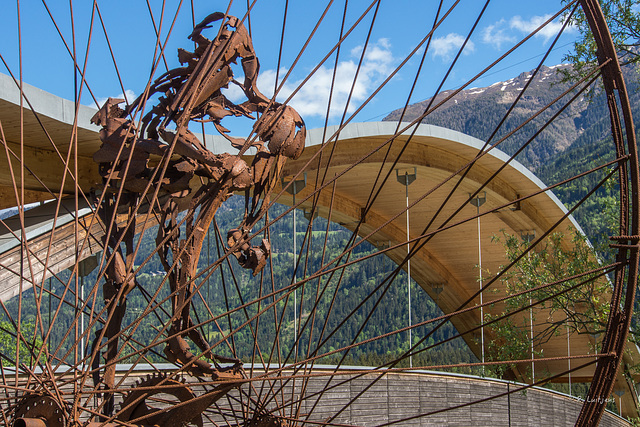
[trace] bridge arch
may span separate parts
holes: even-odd
[[[405,187],[396,181],[396,171],[416,173],[416,180],[408,187],[410,204],[416,202],[409,210],[411,239],[421,236],[440,203],[454,187],[461,176],[460,171],[486,149],[483,142],[461,133],[430,125],[407,128],[402,134],[395,136],[398,124],[391,122],[351,123],[339,131],[337,127],[309,130],[303,157],[287,163],[283,171],[285,183],[304,169],[308,185],[297,196],[298,208],[311,208],[317,176],[326,175],[327,181],[336,179],[318,192],[317,208],[320,215],[327,216],[332,205],[331,220],[353,230],[362,218],[368,195],[380,170],[389,176],[377,199],[371,206],[359,229],[359,234],[375,245],[389,244],[397,247],[385,253],[397,263],[402,262],[407,248],[400,244],[406,240]],[[490,272],[496,272],[505,261],[504,250],[491,242],[491,236],[500,234],[504,230],[510,234],[533,233],[540,235],[560,221],[557,230],[567,232],[570,227],[580,229],[571,217],[561,220],[567,211],[556,197],[527,169],[496,148],[482,155],[459,183],[449,205],[437,216],[443,221],[460,206],[460,212],[451,220],[468,219],[463,223],[437,233],[412,259],[412,277],[447,314],[456,310],[478,290],[478,250],[477,227],[474,207],[467,203],[469,196],[481,187],[487,201],[480,212],[494,211],[480,217],[483,267]],[[0,258],[3,267],[0,279],[0,298],[6,299],[75,263],[76,249],[71,242],[75,206],[71,203],[66,207],[67,222],[58,219],[52,237],[57,243],[56,262],[48,262],[48,274],[42,274],[48,244],[52,236],[52,220],[56,215],[47,204],[26,212],[34,218],[33,234],[29,235],[30,248],[23,258],[22,276],[20,272],[19,222],[12,231],[4,230]],[[82,155],[78,157],[80,171],[84,171],[77,182],[85,195],[96,189],[97,168],[89,154],[100,146],[96,127],[82,125]],[[73,121],[59,109],[41,109],[39,105],[52,104],[48,94],[40,96],[34,88],[26,88],[26,92],[41,118],[52,122],[50,138],[63,141],[71,132]],[[90,246],[78,255],[82,258],[99,251],[104,228],[100,223],[86,223],[86,217],[81,222],[89,235]],[[451,319],[459,331],[471,330],[480,323],[479,311],[475,310]],[[33,158],[35,167],[40,167],[44,141],[37,139],[25,141],[27,166]],[[549,340],[544,349],[545,356],[566,356],[566,335]],[[578,354],[587,354],[592,346],[589,336],[571,336],[572,351]],[[40,183],[29,181],[25,203],[38,201],[47,197]],[[233,152],[227,141],[221,137],[207,136],[205,144],[216,152]],[[540,368],[552,373],[566,371],[566,361],[541,363]],[[60,182],[60,168],[45,164],[51,174],[46,176],[50,185]],[[593,374],[593,367],[574,372],[573,381],[589,380]],[[479,356],[478,334],[465,336],[470,348]],[[382,168],[387,148],[398,161],[393,167]],[[1,104],[5,111],[16,111],[17,103],[4,99]],[[291,196],[284,191],[277,202],[292,205]],[[90,203],[81,204],[83,210],[78,216],[93,212]],[[20,116],[15,113],[2,122],[5,127],[12,120]],[[322,134],[339,136],[325,144]],[[491,297],[499,297],[504,294],[498,288]],[[8,144],[16,143],[9,131]],[[334,151],[330,166],[326,156]],[[637,359],[637,349],[631,349],[632,357]],[[4,182],[11,182],[11,177],[3,176]],[[92,113],[81,108],[85,117]],[[322,146],[323,158],[318,154]],[[44,216],[45,222],[36,218]]]

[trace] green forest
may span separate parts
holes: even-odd
[[[263,363],[291,363],[295,358],[293,348],[298,347],[298,359],[327,354],[316,363],[377,366],[395,360],[409,349],[408,332],[397,333],[348,350],[340,350],[349,345],[407,327],[407,276],[403,270],[391,281],[385,280],[396,267],[386,256],[376,256],[306,283],[297,290],[301,335],[300,340],[294,344],[294,295],[290,294],[276,302],[270,297],[228,315],[223,314],[290,284],[293,276],[294,264],[292,249],[293,215],[289,215],[269,228],[272,250],[271,261],[261,276],[251,277],[250,271],[240,268],[232,257],[209,275],[205,274],[195,280],[198,292],[194,297],[195,322],[203,323],[201,331],[213,348],[215,354]],[[162,328],[170,317],[169,287],[157,255],[140,267],[137,276],[139,286],[127,296],[127,314],[123,322],[123,330],[132,331],[127,354],[162,335]],[[306,239],[308,221],[299,212],[296,219],[298,250],[301,254],[296,275],[298,280],[306,276],[306,271],[316,271],[321,264],[338,257],[348,244],[353,233],[336,224],[328,224],[323,218],[316,218]],[[54,317],[60,297],[64,296],[67,304],[63,304],[51,334],[47,339],[50,349],[70,347],[74,340],[72,320],[80,315],[75,311],[73,293],[65,290],[65,284],[53,279],[47,283],[39,304],[46,330],[50,303]],[[414,366],[425,366],[478,361],[461,338],[450,339],[458,333],[448,321],[420,345],[419,349],[435,346],[412,357]],[[220,208],[199,262],[203,272],[218,259],[223,246],[220,236],[235,225],[238,210],[243,209],[244,197],[234,196]],[[438,306],[412,281],[412,324],[443,315]],[[83,280],[87,302],[85,320],[89,325],[91,314],[102,310],[100,285],[96,288],[97,268]],[[34,325],[38,305],[31,289],[22,295],[22,324]],[[155,228],[145,231],[135,264],[139,266],[155,248]],[[350,253],[351,260],[377,253],[378,249],[365,242]],[[144,360],[148,362],[162,362],[167,360],[162,351],[164,344],[150,349]],[[11,318],[17,319],[18,298],[14,298],[6,306]],[[414,344],[429,332],[432,326],[413,329]],[[152,298],[157,309],[139,319]],[[7,320],[0,325],[6,334],[14,334],[13,328]],[[286,208],[278,205],[269,212],[271,217],[278,216]],[[249,319],[252,325],[233,332],[228,340],[221,340]],[[85,354],[90,351],[91,334],[85,341]],[[69,271],[59,276],[64,281],[69,279]],[[10,358],[16,349],[2,352]],[[66,354],[66,362],[71,362],[73,354]],[[49,298],[47,286],[51,286],[53,297]],[[262,310],[259,320],[250,320]],[[408,366],[405,358],[397,366]],[[37,344],[45,338],[37,335]]]

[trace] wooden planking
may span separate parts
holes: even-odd
[[[0,255],[0,300],[4,301],[18,294],[21,285],[23,291],[28,289],[34,284],[39,287],[47,277],[74,266],[76,261],[76,252],[79,260],[83,259],[93,254],[100,253],[103,249],[102,240],[105,230],[101,221],[97,220],[91,221],[91,214],[81,219],[80,217],[77,241],[79,246],[76,251],[75,239],[75,225],[73,221],[56,228],[51,239],[51,231],[46,233],[28,242],[28,251],[22,251],[20,245]],[[156,217],[150,217],[145,226],[144,221],[146,214],[140,214],[137,223],[136,234],[157,225]],[[44,264],[47,258],[49,252],[49,259],[46,271],[43,278]],[[89,236],[86,243],[80,252],[85,236]],[[22,280],[20,274],[21,264],[23,269]],[[51,242],[51,250],[48,249]]]
[[[551,425],[560,427],[574,425],[582,404],[581,400],[538,388],[530,388],[526,392],[513,391],[523,385],[468,376],[442,375],[432,372],[406,373],[387,373],[370,388],[376,392],[366,392],[349,405],[351,398],[376,380],[380,375],[361,371],[330,377],[311,377],[304,392],[301,386],[302,380],[298,379],[294,388],[291,380],[283,387],[284,401],[280,389],[285,382],[253,381],[252,386],[254,390],[268,390],[271,385],[275,385],[276,397],[266,406],[275,416],[292,417],[291,399],[295,402],[302,398],[302,407],[298,416],[310,425],[323,423],[340,411],[333,421],[337,425],[374,426],[389,422],[404,426],[474,426],[478,427]],[[148,380],[149,376],[159,374],[150,369],[145,371],[141,365],[122,382],[121,389],[126,390],[132,389]],[[239,390],[233,389],[219,405],[228,415],[231,411],[230,402],[234,402],[235,409],[239,411],[239,402],[246,401]],[[627,421],[609,412],[605,412],[599,425],[607,427],[630,426]],[[203,386],[197,378],[185,375],[185,384],[199,397],[212,388]],[[232,417],[225,418],[214,413],[216,406],[204,418],[204,426],[227,425]],[[61,390],[69,399],[73,393],[71,378],[67,375],[59,379],[71,381]],[[91,408],[94,403],[90,393],[82,393],[81,402]],[[115,393],[116,408],[120,409],[123,393]],[[165,407],[156,399],[151,399],[155,408]],[[435,413],[459,405],[470,405],[461,408]],[[508,388],[513,392],[509,396],[495,397],[507,392]],[[120,385],[121,369],[116,375]],[[91,385],[86,383],[87,392],[91,392]],[[243,392],[247,395],[248,387],[245,383]],[[489,399],[485,402],[473,403],[482,399]],[[249,411],[255,409],[255,405],[250,405]],[[318,392],[325,390],[320,399]],[[262,398],[270,397],[259,393]],[[288,376],[288,370],[281,373]]]
[[[16,295],[21,286],[23,290],[29,289],[33,284],[40,286],[46,278],[50,277],[52,273],[57,273],[74,265],[77,251],[74,243],[75,225],[73,221],[55,230],[53,238],[50,242],[50,232],[28,242],[28,251],[18,246],[3,254],[0,260],[0,299],[6,300]],[[79,259],[83,259],[102,250],[101,236],[103,232],[101,224],[96,223],[87,228],[80,227],[78,235],[78,241],[81,246],[85,236],[89,236],[87,243],[78,255]],[[24,279],[21,284],[20,275],[21,265]],[[45,261],[47,265],[47,272],[43,275]],[[47,254],[49,258],[47,262]]]

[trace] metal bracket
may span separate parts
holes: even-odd
[[[474,198],[469,201],[470,204],[478,208],[483,205],[486,201],[486,191],[482,192],[485,194],[481,198],[479,194]],[[471,197],[471,193],[469,196]]]
[[[407,186],[408,186],[413,182],[415,181],[417,173],[417,167],[413,167],[413,173],[411,174],[407,171],[409,170],[404,170],[404,174],[400,175],[400,169],[396,169],[396,173],[397,181],[401,184]]]
[[[316,210],[305,208],[303,208],[303,214],[306,220],[311,221],[312,217],[314,219],[318,217],[318,212],[317,208]]]
[[[295,196],[297,194],[306,187],[307,181],[307,174],[308,173],[304,172],[303,179],[299,180],[285,182],[284,177],[281,178],[281,183],[283,188],[291,182],[291,184],[286,189],[287,192]]]
[[[535,239],[536,235],[536,231],[534,230],[529,230],[525,231],[521,231],[520,234],[521,238],[525,243],[529,244]]]

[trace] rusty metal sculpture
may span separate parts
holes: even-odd
[[[290,320],[289,295],[313,279],[333,287],[334,273],[364,259],[334,262],[353,255],[352,239],[340,256],[314,269],[301,280],[295,274],[278,284],[271,276],[272,293],[265,297],[261,287],[237,287],[237,300],[224,294],[225,309],[202,321],[196,303],[203,282],[197,267],[208,230],[216,211],[231,193],[245,192],[245,205],[236,227],[227,231],[226,252],[255,275],[263,273],[271,252],[269,240],[251,243],[252,232],[269,205],[286,161],[300,156],[304,147],[305,125],[297,112],[264,96],[257,88],[259,65],[248,31],[237,18],[216,12],[196,26],[190,36],[196,49],[177,51],[182,67],[170,70],[149,85],[142,96],[123,108],[121,99],[109,99],[92,119],[101,129],[101,146],[90,159],[60,156],[63,171],[37,171],[40,150],[53,156],[79,149],[77,140],[51,138],[51,151],[23,143],[35,134],[25,123],[22,103],[30,97],[20,81],[20,113],[12,119],[3,101],[0,134],[9,170],[20,160],[22,172],[0,176],[18,204],[54,197],[58,203],[52,218],[61,217],[63,197],[75,196],[75,224],[53,227],[39,253],[35,248],[43,242],[27,236],[24,220],[14,232],[20,247],[3,255],[16,261],[1,267],[15,276],[15,295],[21,295],[14,315],[1,299],[0,338],[15,337],[15,349],[0,348],[0,373],[3,379],[0,418],[7,425],[69,426],[216,425],[279,427],[298,425],[399,425],[446,413],[459,417],[461,407],[484,411],[492,398],[505,398],[505,392],[451,405],[418,408],[401,393],[389,397],[405,402],[411,413],[368,410],[379,402],[379,381],[401,366],[414,351],[402,351],[393,361],[359,373],[340,368],[351,351],[405,330],[405,328],[362,339],[375,307],[362,316],[367,300],[382,308],[384,293],[370,290],[348,315],[320,306],[320,289],[304,323]],[[613,42],[597,0],[580,0],[555,11],[557,18],[574,7],[584,13],[598,47],[598,69],[608,104],[613,150],[590,173],[615,165],[620,196],[619,233],[611,239],[618,258],[601,270],[612,272],[611,314],[599,351],[547,358],[569,361],[569,369],[535,377],[538,383],[559,380],[598,363],[577,424],[596,425],[604,414],[604,406],[619,378],[634,304],[640,249],[640,179],[631,106]],[[370,204],[359,208],[339,195],[353,165],[376,169],[365,154],[342,169],[344,159],[334,163],[334,147],[348,139],[342,128],[332,137],[324,139],[314,156],[329,146],[332,152],[315,166],[287,166],[319,177],[320,166],[338,174],[312,189],[304,205],[325,209],[329,219],[344,215],[355,220],[348,227],[360,233]],[[142,254],[134,236],[158,223],[157,253],[166,275],[142,313],[126,309],[137,291],[147,292],[134,273],[154,256],[134,265],[135,257]],[[247,330],[254,357],[246,370],[238,359],[215,354],[203,327],[224,316],[229,330],[219,329],[220,343],[244,342]],[[103,237],[104,261],[86,299],[78,279],[86,242]],[[439,229],[434,216],[420,238],[405,241],[401,232],[396,249],[414,241],[410,257],[420,253],[421,243],[457,225],[443,216],[455,197],[432,200],[443,221]],[[189,128],[192,123],[209,123],[239,151],[235,154],[213,154]],[[253,138],[231,138],[222,121],[236,117],[254,119]],[[50,256],[62,241],[75,252],[69,265],[53,265]],[[80,219],[78,200],[97,189],[97,210]],[[448,315],[425,320],[424,326],[472,313],[473,297]],[[406,158],[389,149],[377,172],[381,177]],[[35,300],[35,333],[29,331],[29,307],[21,302],[30,286]],[[374,201],[386,178],[368,188],[356,188],[354,193]],[[418,197],[423,200],[452,181],[440,177]],[[237,105],[224,95],[229,85],[239,89],[247,100]],[[135,329],[158,328],[152,339],[139,342]],[[396,138],[411,127],[397,127],[394,135],[379,147],[412,139]],[[400,265],[375,284],[389,286],[401,270]],[[79,243],[81,227],[88,224],[99,230]],[[405,212],[400,207],[385,212],[385,225]],[[317,364],[339,355],[342,361],[326,370]],[[330,336],[345,333],[346,341],[332,349]],[[543,115],[550,105],[523,119],[522,126]],[[51,289],[51,276],[62,284],[62,296]],[[336,300],[344,275],[340,273],[330,301]],[[578,96],[560,101],[558,111],[571,106]],[[73,190],[57,182],[57,178],[71,176]],[[477,165],[475,160],[457,172],[455,180]],[[323,201],[320,193],[333,181],[332,195]],[[503,186],[494,174],[482,186]],[[226,291],[220,257],[207,271],[218,268]],[[576,206],[588,200],[601,184],[595,184]],[[592,83],[585,79],[573,87],[579,93]],[[506,391],[512,394],[536,385],[532,382]],[[71,170],[83,164],[90,180]],[[232,67],[238,62],[243,77],[236,81]],[[51,332],[63,326],[66,330],[51,342]],[[33,152],[18,158],[17,145]],[[242,157],[250,148],[256,152],[251,162]],[[491,207],[485,213],[504,211],[509,205]],[[424,110],[423,117],[445,104],[440,103]],[[53,317],[50,297],[60,301]],[[296,307],[308,309],[309,294]],[[248,354],[229,345],[232,356]],[[559,116],[555,114],[538,129],[541,131]],[[167,281],[171,296],[160,297]],[[462,363],[449,366],[471,368],[479,365]],[[490,68],[460,86],[470,85]],[[210,313],[209,300],[202,298],[204,309]],[[473,334],[474,327],[466,327],[460,334]],[[459,225],[476,218],[461,216]],[[459,180],[453,187],[458,190],[467,184]],[[504,120],[491,133],[500,134]],[[80,121],[75,114],[72,135]],[[156,366],[157,359],[174,363]],[[41,266],[46,274],[39,275],[34,267]],[[415,77],[425,78],[426,66]],[[448,369],[439,364],[422,368]],[[42,303],[49,294],[49,311]],[[585,358],[581,367],[570,363]],[[372,24],[385,14],[374,14]],[[297,351],[307,339],[307,350]],[[581,179],[587,172],[566,179]],[[24,198],[26,190],[38,193]],[[157,320],[143,324],[153,314]],[[543,231],[553,232],[558,223]],[[522,201],[537,195],[529,192]],[[517,97],[508,112],[517,107]]]
[[[151,190],[156,191],[163,203],[156,242],[160,259],[168,277],[172,296],[172,312],[165,352],[168,360],[177,363],[192,375],[226,380],[243,378],[240,361],[211,354],[209,344],[195,327],[190,314],[193,283],[205,235],[219,206],[234,192],[246,191],[247,208],[240,224],[228,233],[228,246],[243,268],[250,269],[255,275],[263,269],[271,248],[267,240],[253,247],[247,237],[250,230],[263,215],[269,203],[269,198],[287,158],[298,158],[304,149],[305,135],[304,122],[293,108],[270,101],[256,87],[259,64],[246,28],[234,17],[214,12],[197,25],[189,38],[197,44],[194,52],[179,50],[179,61],[187,66],[170,70],[155,81],[147,93],[137,99],[126,109],[119,108],[122,99],[109,99],[94,117],[93,122],[101,127],[101,148],[94,154],[109,193],[99,209],[105,224],[113,223],[118,207],[126,206],[127,226],[115,227],[104,239],[110,258],[103,292],[110,319],[102,330],[97,331],[93,346],[94,383],[113,390],[115,378],[115,359],[118,352],[118,335],[125,312],[127,294],[138,285],[135,276],[129,274],[134,258],[135,215],[131,212]],[[239,150],[239,154],[212,154],[188,128],[189,121],[210,122]],[[259,115],[254,126],[256,140],[230,138],[220,121],[227,116],[242,116],[255,119],[254,114]],[[227,383],[218,387],[205,398],[181,408],[181,414],[198,414],[233,387]],[[158,103],[142,118],[139,129],[130,117],[154,94],[159,94]],[[123,421],[134,419],[138,411],[140,396],[127,399],[118,418]],[[239,85],[247,99],[245,103],[235,105],[220,92],[231,84]],[[218,34],[212,41],[203,36],[201,31],[217,21],[222,21]],[[244,74],[243,84],[235,80],[231,67],[239,58]],[[108,344],[104,355],[106,369],[100,374],[99,344],[104,338]],[[241,156],[249,146],[258,150],[250,166]],[[106,395],[105,416],[113,412],[113,396]],[[190,339],[201,351],[200,357],[193,354],[185,338]],[[172,416],[164,415],[162,425],[171,425]],[[182,222],[186,227],[186,239],[179,236]],[[186,209],[184,221],[178,221],[178,213]],[[234,364],[222,369],[218,362]],[[121,250],[120,242],[125,244],[126,251]],[[159,379],[163,383],[175,380]]]

